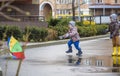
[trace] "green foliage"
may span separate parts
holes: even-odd
[[[32,40],[36,42],[39,41],[45,41],[46,36],[47,38],[48,32],[46,28],[31,27],[30,29],[30,33],[29,40]]]
[[[22,34],[21,29],[17,26],[7,26],[5,29],[7,30],[6,34],[7,38],[13,35],[16,39],[21,39],[22,38]]]
[[[81,37],[87,37],[97,35],[101,35],[106,33],[104,31],[107,27],[107,25],[92,25],[90,26],[78,26],[78,31]]]
[[[78,26],[78,31],[81,37],[87,37],[96,35],[97,32],[94,26]]]
[[[57,35],[60,36],[66,33],[67,31],[68,33],[68,26],[57,26],[52,28],[57,31]]]
[[[48,21],[48,25],[51,26],[55,26],[59,23],[59,19],[54,19],[52,18]]]
[[[0,40],[7,40],[7,38],[12,36],[13,35],[16,39],[20,40],[22,37],[22,33],[19,27],[17,26],[0,26]]]
[[[105,28],[106,29],[109,27],[106,25],[97,25],[96,27],[97,33],[97,35],[107,34],[105,32]]]
[[[59,19],[59,21],[58,25],[65,26],[67,26],[70,20],[71,19],[65,18],[61,18],[63,19]]]
[[[18,26],[0,26],[0,37],[1,41],[3,39],[7,40],[6,39],[12,35],[17,39],[19,40],[28,41],[28,40],[31,41],[37,42],[41,41],[50,40],[55,40],[59,38],[57,37],[63,35],[68,32],[68,26],[63,25],[58,25],[56,26],[52,27],[54,26],[52,26],[48,28],[30,27],[26,27],[22,32]],[[95,25],[91,26],[93,25],[87,26],[79,26],[78,24],[77,28],[78,26],[78,31],[81,37],[87,37],[97,35],[101,35],[106,33],[103,31],[109,27],[106,25]],[[67,24],[66,20],[64,24],[64,21],[63,22],[64,25],[65,23],[67,25],[68,23]],[[61,22],[60,24],[62,24]]]
[[[2,26],[0,26],[0,40],[2,40],[4,31],[4,27]]]
[[[81,22],[76,22],[77,27],[78,26],[82,26],[84,24]]]
[[[50,26],[55,26],[53,27],[58,26],[64,26],[68,25],[68,24],[70,20],[71,19],[66,18],[56,19],[51,18],[48,22],[49,27]]]

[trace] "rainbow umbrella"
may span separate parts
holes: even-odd
[[[18,59],[24,59],[25,58],[23,50],[19,42],[12,36],[9,38],[8,37],[8,41],[7,44],[8,42],[8,47],[11,53],[12,53],[12,57]]]

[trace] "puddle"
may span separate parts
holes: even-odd
[[[46,65],[56,65],[60,66],[59,65],[64,67],[65,66],[70,66],[71,68],[70,70],[74,72],[78,71],[81,72],[85,72],[96,73],[98,73],[96,72],[101,73],[99,72],[104,73],[102,72],[106,73],[113,72],[117,73],[120,72],[120,57],[116,56],[105,56],[101,55],[97,56],[92,56],[86,55],[85,57],[85,55],[78,58],[78,57],[70,55],[68,55],[66,59],[48,60],[38,58],[40,59],[28,59],[24,61],[26,63],[30,65],[38,66],[43,65],[43,66]]]
[[[70,66],[71,66],[75,65],[79,67],[71,69],[75,71],[86,72],[120,72],[120,57],[118,56],[101,56],[103,55],[99,56],[82,56],[78,58],[76,56],[76,58],[71,55],[68,55],[68,62]]]

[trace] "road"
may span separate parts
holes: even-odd
[[[19,75],[20,76],[120,76],[120,57],[113,57],[111,56],[112,50],[112,44],[110,39],[108,38],[98,38],[100,39],[88,40],[79,42],[83,52],[83,55],[79,58],[76,56],[77,50],[76,50],[73,45],[73,53],[68,55],[64,52],[67,50],[67,44],[54,45],[48,46],[43,47],[31,48],[26,49],[25,54],[26,58],[23,60]],[[19,60],[5,59],[6,56],[1,56],[0,66],[2,66],[2,68],[4,76],[15,76]],[[78,62],[81,64],[76,65],[76,62]]]

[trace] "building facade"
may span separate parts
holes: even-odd
[[[4,7],[4,8],[0,10],[0,12],[4,13],[5,15],[0,14],[0,24],[3,25],[18,25],[22,27],[20,28],[24,28],[24,27],[29,25],[31,26],[35,25],[36,26],[40,26],[47,27],[48,24],[44,21],[46,19],[42,16],[43,17],[39,16],[39,9],[40,3],[39,5],[40,0],[14,0],[16,1],[11,0],[12,1],[14,1],[10,3],[10,5],[15,7],[16,8],[17,8],[19,9],[17,10],[15,9],[14,8],[10,8],[8,5],[8,7]],[[0,6],[2,6],[2,4],[5,4],[9,1],[11,1],[9,0],[0,0]],[[28,13],[29,11],[30,15],[29,16],[24,13]],[[41,18],[42,22],[40,22],[40,20]],[[23,12],[18,11],[18,10],[20,10]],[[4,16],[7,15],[7,17]]]
[[[120,12],[120,0],[90,0],[89,9],[90,9],[90,13],[96,16],[97,15],[111,15],[109,14],[114,13],[119,14]]]
[[[66,15],[70,14],[68,15],[72,14],[72,2],[73,0],[18,0],[14,0],[16,1],[11,4],[14,5],[18,7],[23,10],[28,11],[31,13],[31,16],[42,16],[46,18],[44,19],[48,19],[52,17],[52,18],[56,18],[57,15]],[[89,14],[88,3],[87,4],[88,0],[74,0],[75,1],[74,3],[75,7],[75,15],[82,14]],[[8,8],[3,10],[7,15],[15,15],[19,16],[17,15],[22,15],[22,14],[12,9]],[[7,0],[5,1],[10,1],[11,0]],[[3,0],[0,2],[4,1],[5,0]]]
[[[56,16],[57,15],[63,15],[72,14],[72,0],[40,0],[39,15],[41,16],[45,16],[45,18],[49,18],[51,15],[54,19]],[[78,15],[79,11],[81,15],[82,14],[89,14],[88,4],[86,3],[83,4],[84,1],[89,1],[87,0],[75,0],[74,5],[75,3],[75,14]],[[78,7],[80,4],[80,11],[79,10]]]

